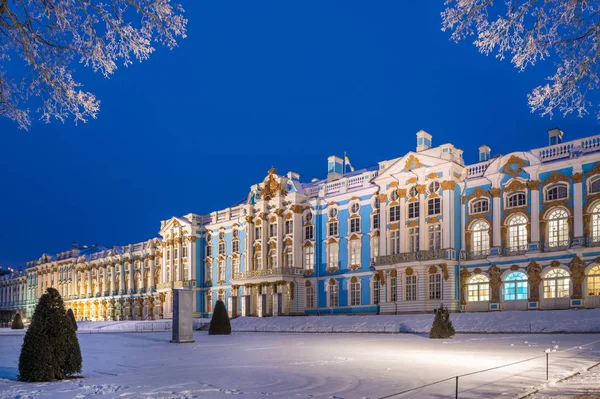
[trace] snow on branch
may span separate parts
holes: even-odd
[[[521,70],[551,56],[558,60],[555,73],[547,79],[547,83],[537,87],[528,95],[528,102],[532,112],[539,112],[543,115],[552,115],[556,109],[564,115],[575,113],[579,116],[586,114],[592,105],[587,98],[588,93],[597,89],[600,81],[598,66],[598,58],[600,54],[600,2],[588,0],[506,0],[502,2],[489,0],[446,0],[446,9],[442,13],[442,31],[451,31],[451,40],[460,41],[471,35],[477,35],[474,43],[483,54],[494,54],[501,59],[509,56],[515,67]],[[597,118],[600,114],[597,109]]]
[[[92,93],[81,90],[82,85],[73,78],[74,65],[78,62],[107,77],[115,72],[119,64],[128,66],[135,60],[142,61],[147,60],[154,50],[153,43],[158,43],[171,49],[177,46],[177,39],[186,37],[187,20],[183,16],[184,9],[170,0],[0,0],[0,116],[11,118],[22,128],[26,129],[31,125],[30,110],[25,107],[32,100],[40,100],[39,110],[42,120],[48,122],[53,119],[64,121],[72,117],[75,122],[96,118],[99,111],[100,102]]]

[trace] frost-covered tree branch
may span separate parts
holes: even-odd
[[[178,38],[185,38],[187,21],[183,16],[183,8],[178,4],[172,4],[172,0],[0,0],[0,116],[11,118],[22,128],[30,127],[31,117],[28,105],[38,100],[40,117],[47,122],[53,119],[64,121],[71,117],[77,122],[96,117],[99,110],[99,101],[92,93],[81,90],[82,85],[73,78],[74,67],[78,63],[88,66],[107,77],[114,73],[119,64],[130,65],[135,60],[142,61],[147,59],[154,50],[154,42],[172,48],[176,47]]]
[[[442,14],[442,30],[452,32],[451,38],[455,41],[464,40],[467,36],[476,35],[475,44],[481,52],[487,55],[494,54],[501,59],[509,56],[515,67],[521,70],[534,65],[540,60],[550,57],[557,58],[555,73],[549,77],[546,84],[537,87],[527,96],[532,112],[538,111],[543,115],[551,115],[556,109],[564,115],[575,113],[580,116],[586,114],[590,108],[594,108],[598,118],[600,118],[600,106],[589,101],[589,93],[599,88],[600,78],[598,61],[600,56],[600,2],[588,0],[505,0],[504,2],[488,0],[446,0],[446,9]]]

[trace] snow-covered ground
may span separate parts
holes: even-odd
[[[539,356],[536,360],[465,377],[459,378],[459,398],[480,398],[517,397],[545,384],[545,349],[557,347],[550,355],[550,380],[557,380],[600,361],[600,336],[595,334],[545,335],[459,335],[449,340],[431,340],[421,334],[306,334],[234,333],[229,336],[209,336],[205,331],[196,331],[194,344],[171,344],[169,332],[141,334],[79,334],[84,362],[84,378],[54,383],[27,384],[16,381],[18,358],[23,336],[0,336],[0,398],[82,398],[93,397],[116,398],[224,398],[235,395],[251,398],[271,397],[276,398],[377,398],[462,374],[503,365]],[[451,380],[396,397],[428,398],[453,397],[456,382]]]
[[[238,331],[301,332],[392,332],[429,333],[434,318],[434,314],[412,314],[410,315],[376,315],[360,316],[356,315],[334,316],[308,316],[259,318],[253,317],[243,317],[232,320],[232,330]],[[511,333],[590,332],[600,332],[600,309],[573,309],[569,310],[545,311],[520,311],[451,313],[451,320],[457,332],[462,333],[473,333],[492,332]]]
[[[399,332],[410,333],[429,333],[433,320],[434,314],[413,314],[411,315],[375,315],[359,316],[355,315],[333,316],[306,316],[258,318],[254,317],[240,317],[231,321],[233,331],[246,332],[351,332],[364,333],[368,332],[387,333]],[[450,316],[455,328],[458,333],[553,333],[569,332],[590,333],[600,332],[600,309],[573,309],[569,310],[543,311],[514,311],[471,313],[455,313]],[[79,322],[79,333],[155,331],[167,331],[171,329],[171,320],[159,320],[155,321],[91,322]],[[24,331],[0,329],[0,335],[24,334]],[[194,328],[210,323],[210,319],[194,319]]]
[[[530,399],[572,399],[570,398],[587,399],[600,398],[600,364],[588,370],[582,371],[580,374],[561,382],[554,384],[550,384],[547,388],[542,390]]]

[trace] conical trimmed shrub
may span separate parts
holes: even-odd
[[[213,313],[209,328],[209,335],[227,335],[231,334],[231,327],[229,317],[223,301],[219,300],[216,303]]]
[[[448,338],[455,335],[455,331],[449,318],[450,317],[448,309],[441,304],[439,309],[434,310],[435,316],[429,336],[431,338],[437,339],[441,339]]]
[[[74,314],[71,308],[69,308],[67,312],[67,315],[69,318],[75,331],[79,330],[78,329],[78,326],[74,316]]]
[[[11,325],[11,329],[24,329],[24,327],[22,319],[19,313],[16,313],[12,321]]]
[[[57,290],[49,287],[39,300],[24,339],[19,360],[19,380],[30,382],[50,381],[64,379],[81,372],[82,364],[81,353],[76,333],[64,307],[63,301]]]

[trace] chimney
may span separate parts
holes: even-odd
[[[330,181],[336,180],[342,177],[344,172],[343,169],[343,159],[340,157],[334,155],[329,157],[328,158],[328,171],[327,180]]]
[[[300,177],[301,176],[297,173],[292,171],[290,171],[287,173],[287,177],[289,180],[298,181],[299,181]]]
[[[563,132],[558,128],[553,128],[548,130],[549,141],[549,145],[554,145],[562,143]]]
[[[80,248],[79,247],[78,242],[72,242],[71,244],[71,248],[72,250]]]
[[[479,148],[479,162],[489,161],[491,153],[491,149],[489,146],[485,145],[481,145]]]
[[[432,136],[424,130],[421,130],[416,133],[417,139],[417,145],[416,149],[418,153],[419,152],[429,149],[432,145]]]

